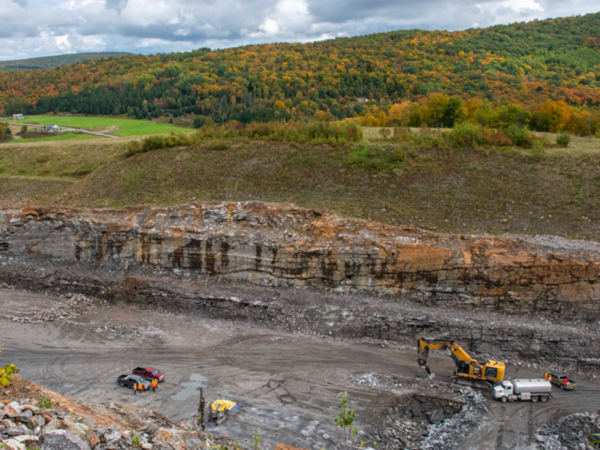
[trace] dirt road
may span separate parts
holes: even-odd
[[[279,332],[226,322],[139,310],[134,307],[108,306],[100,302],[72,317],[33,324],[14,322],[9,317],[35,313],[43,314],[64,303],[66,299],[0,289],[1,337],[4,348],[1,358],[16,363],[24,377],[65,395],[95,402],[128,402],[159,411],[177,421],[193,421],[198,405],[198,387],[203,386],[208,401],[221,397],[243,402],[245,406],[219,427],[211,431],[245,441],[255,427],[261,430],[266,448],[273,448],[275,443],[282,442],[306,448],[331,448],[340,441],[341,434],[334,424],[340,391],[350,391],[350,405],[356,409],[359,429],[358,443],[372,434],[375,420],[382,413],[391,388],[376,388],[354,385],[351,378],[367,373],[396,374],[411,381],[416,373],[415,351],[406,349]],[[597,380],[580,378],[575,392],[554,391],[554,397],[548,404],[512,403],[505,405],[490,401],[489,412],[478,431],[460,444],[459,448],[488,449],[533,448],[535,430],[545,421],[575,412],[596,411],[600,402],[600,384]],[[156,393],[148,392],[134,396],[133,391],[116,386],[116,377],[138,365],[156,366],[168,375]],[[435,382],[445,384],[454,367],[450,359],[440,354],[429,359],[437,375]],[[510,366],[507,371],[511,377],[540,377],[540,371]]]

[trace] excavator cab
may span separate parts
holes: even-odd
[[[445,339],[425,338],[420,338],[418,341],[418,361],[420,369],[424,370],[428,378],[432,378],[435,376],[427,364],[429,350],[446,350],[457,366],[453,377],[449,380],[453,383],[491,390],[494,384],[503,380],[504,376],[505,363],[496,361],[488,361],[480,362],[471,358],[465,350],[454,341]]]

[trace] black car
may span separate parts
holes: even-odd
[[[133,389],[134,384],[142,384],[143,390],[147,390],[151,388],[151,383],[140,376],[132,374],[124,374],[119,376],[117,380],[118,385],[122,387],[127,387]]]

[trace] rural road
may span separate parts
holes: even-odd
[[[352,385],[352,379],[366,373],[396,374],[413,380],[416,372],[416,351],[378,345],[338,341],[334,339],[283,333],[239,324],[136,309],[128,306],[110,306],[99,302],[89,311],[65,320],[32,324],[13,322],[9,317],[48,311],[63,303],[66,299],[0,288],[0,337],[4,350],[0,356],[1,362],[13,362],[20,368],[22,376],[62,394],[95,402],[127,402],[159,411],[174,420],[192,422],[198,407],[198,387],[203,386],[208,401],[220,397],[243,402],[244,406],[218,428],[210,427],[211,431],[244,441],[255,427],[261,429],[266,450],[281,442],[304,448],[332,448],[341,435],[334,423],[340,392],[349,390],[350,405],[357,410],[357,424],[363,434],[357,436],[358,442],[372,431],[372,421],[380,415],[389,392],[384,389]],[[577,391],[570,392],[554,391],[552,400],[546,404],[525,402],[504,404],[490,400],[489,412],[480,429],[458,447],[466,449],[533,449],[534,431],[545,421],[575,412],[597,411],[600,404],[600,383],[596,380],[579,378]],[[134,396],[132,391],[116,386],[116,377],[138,365],[155,366],[166,373],[166,382],[159,386],[158,392]],[[438,383],[448,379],[453,369],[453,362],[443,354],[436,354],[429,358]],[[540,377],[540,372],[508,366],[511,377]]]
[[[61,132],[62,131],[76,131],[88,134],[111,138],[118,138],[122,136],[109,135],[109,134],[95,132],[83,129],[72,128],[68,127],[60,127]],[[39,126],[41,125],[39,124],[22,123],[12,122],[8,122],[11,124],[16,125]]]

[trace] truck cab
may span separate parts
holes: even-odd
[[[504,402],[511,400],[511,397],[514,397],[514,385],[509,381],[503,381],[499,384],[493,388],[493,395],[495,399],[498,399]]]

